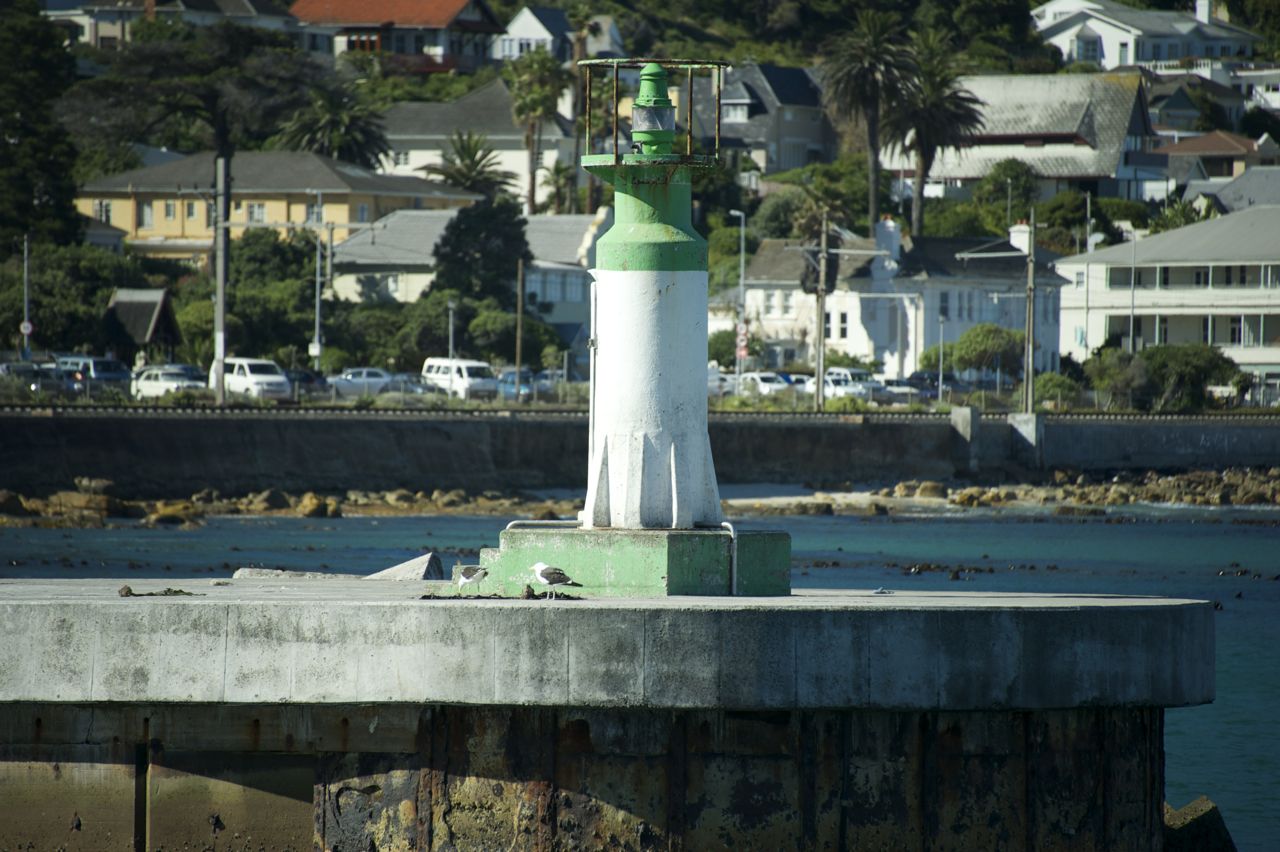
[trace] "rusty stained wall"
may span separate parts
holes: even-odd
[[[584,711],[564,708],[407,707],[65,708],[10,706],[0,728],[0,848],[134,849],[134,831],[145,832],[147,848],[383,850],[492,849],[756,849],[1039,850],[1160,849],[1163,784],[1163,714],[1153,708],[1094,708],[1041,712],[904,713],[887,711],[743,712]],[[41,743],[30,744],[32,719],[41,717]]]

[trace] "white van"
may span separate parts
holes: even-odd
[[[292,398],[291,384],[281,368],[271,360],[236,357],[226,357],[224,363],[224,386],[227,394],[239,394],[261,399],[287,400]],[[212,365],[210,369],[209,388],[215,388],[216,377]]]
[[[497,396],[498,389],[497,379],[489,364],[481,361],[442,357],[429,357],[424,362],[421,372],[423,383],[460,399],[491,399]]]

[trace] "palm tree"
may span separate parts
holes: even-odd
[[[938,153],[944,149],[958,147],[970,140],[983,125],[983,101],[961,86],[955,60],[955,51],[948,35],[942,30],[927,30],[915,36],[910,47],[916,72],[885,117],[885,134],[905,152],[913,152],[915,161],[911,229],[913,235],[924,235],[924,187]]]
[[[482,194],[492,200],[516,179],[514,173],[499,169],[499,158],[487,144],[487,137],[483,134],[458,130],[451,136],[449,149],[443,152],[443,162],[438,165],[429,165],[424,168],[427,173],[461,189]]]
[[[878,196],[880,169],[880,122],[882,106],[897,99],[912,73],[911,54],[902,40],[902,29],[895,14],[865,9],[858,17],[853,30],[836,40],[829,49],[822,72],[828,104],[839,118],[861,118],[865,127],[867,148],[869,217],[872,231],[879,216]]]
[[[528,153],[527,212],[532,213],[536,206],[536,192],[540,137],[543,122],[554,119],[560,94],[569,82],[569,75],[544,47],[524,54],[504,67],[503,75],[511,91],[513,119],[524,128],[524,142]]]
[[[576,176],[577,168],[566,163],[557,162],[549,169],[545,169],[546,173],[541,185],[550,191],[549,205],[553,213],[559,215],[573,210],[573,200],[576,195]]]
[[[391,152],[383,127],[381,112],[365,101],[350,86],[320,86],[311,92],[309,103],[294,113],[272,140],[273,146],[293,150],[310,151],[372,169],[376,168],[382,158]]]

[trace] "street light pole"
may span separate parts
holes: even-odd
[[[940,310],[938,315],[939,335],[938,394],[938,403],[942,402],[945,350],[945,318]]]
[[[228,217],[229,181],[230,164],[227,155],[219,153],[215,159],[214,252],[215,280],[214,349],[212,370],[216,404],[220,407],[226,403],[225,384],[226,334],[225,329],[229,239]]]
[[[1036,229],[1035,210],[1033,204],[1030,214],[1030,230],[1028,242],[1027,265],[1027,277],[1024,382],[1024,391],[1023,410],[1027,415],[1034,411],[1034,383],[1035,379],[1034,366],[1035,336],[1035,275]]]
[[[323,223],[323,194],[318,189],[315,193],[317,199],[316,206],[316,214],[311,222],[316,226],[315,237],[316,246],[315,265],[314,324],[313,338],[309,353],[313,359],[313,367],[319,374],[321,367],[322,343],[321,318],[321,303],[323,275],[322,270],[322,244],[321,227]]]
[[[816,412],[824,411],[826,325],[825,302],[828,268],[828,212],[825,205],[822,210],[818,280],[816,291],[816,313],[817,327],[815,336],[817,348],[814,403]]]
[[[20,328],[23,338],[22,360],[30,360],[31,355],[30,342],[31,330],[29,297],[30,283],[29,246],[29,234],[24,234],[23,239],[23,320]]]
[[[454,383],[455,365],[452,363],[455,357],[454,324],[455,312],[457,305],[456,299],[450,298],[447,303],[449,322],[448,345],[448,350],[450,362],[449,369],[449,392],[451,397],[453,393]]]
[[[746,334],[745,276],[745,233],[746,215],[744,211],[730,209],[728,214],[739,219],[740,242],[739,251],[739,280],[738,319],[735,335],[736,389],[740,394],[742,376],[744,365],[744,359],[742,354],[743,346],[738,345],[737,339]]]

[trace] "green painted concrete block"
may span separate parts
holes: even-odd
[[[530,567],[539,561],[560,569],[582,586],[558,590],[582,597],[660,597],[676,595],[733,595],[733,586],[730,568],[732,539],[725,530],[696,530],[516,529],[502,531],[498,549],[482,549],[479,560],[489,574],[481,586],[467,592],[519,596],[527,584],[539,593],[547,589],[536,582]],[[751,531],[738,534],[738,595],[765,596],[790,595],[790,537],[777,531]]]

